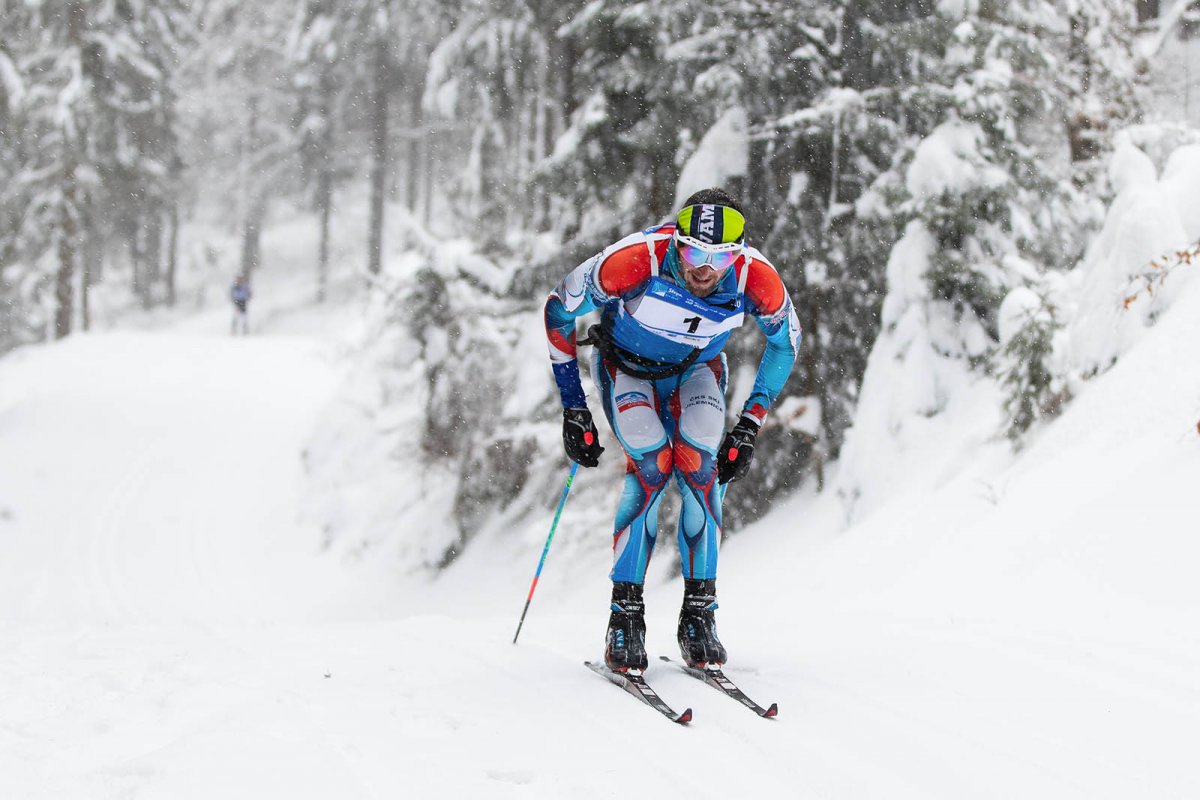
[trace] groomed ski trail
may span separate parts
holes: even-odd
[[[438,581],[392,569],[384,555],[345,565],[321,551],[322,534],[302,519],[304,444],[339,378],[335,350],[304,335],[302,313],[288,318],[289,336],[270,330],[238,340],[200,319],[167,331],[86,335],[0,358],[0,798],[69,800],[164,798],[609,797],[621,786],[666,797],[913,798],[1106,798],[1199,796],[1200,774],[1191,751],[1200,722],[1200,640],[1196,638],[1195,540],[1185,514],[1200,457],[1195,435],[1200,368],[1188,357],[1200,332],[1200,294],[1067,409],[1005,480],[1002,496],[982,499],[971,475],[843,532],[832,499],[798,495],[722,551],[720,623],[732,680],[784,710],[770,725],[666,664],[647,675],[666,700],[696,712],[689,727],[670,725],[579,667],[601,651],[608,593],[602,563],[582,582],[557,549],[516,648],[510,639],[552,508],[537,524],[536,542],[513,560],[514,539],[477,543]],[[647,591],[648,650],[672,656],[680,586],[659,569]],[[568,528],[563,537],[609,534]],[[1111,497],[1113,474],[1128,496]]]
[[[78,336],[43,350],[19,351],[5,366],[7,389],[0,389],[4,452],[19,454],[0,465],[0,477],[16,533],[1,543],[6,562],[22,568],[5,573],[0,595],[6,617],[28,620],[106,623],[308,618],[324,606],[334,572],[320,557],[315,533],[298,524],[303,443],[318,410],[328,399],[338,376],[327,354],[315,343],[289,338],[234,338],[158,332]]]

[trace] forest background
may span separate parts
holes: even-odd
[[[920,396],[903,398],[915,418],[943,414],[961,387],[990,387],[999,419],[992,432],[1016,446],[1116,358],[1116,350],[1071,348],[1081,264],[1117,191],[1109,158],[1124,145],[1137,146],[1156,167],[1195,136],[1168,85],[1180,75],[1163,54],[1192,33],[1189,5],[1115,0],[716,0],[707,4],[597,0],[582,5],[536,0],[319,0],[243,3],[226,0],[0,0],[0,351],[71,334],[135,314],[204,302],[205,288],[260,267],[265,229],[288,214],[309,213],[318,230],[316,251],[288,265],[320,304],[348,284],[368,309],[352,353],[369,422],[337,421],[313,443],[310,468],[324,495],[313,503],[332,536],[369,544],[397,535],[390,521],[416,503],[429,532],[412,556],[423,567],[445,566],[485,527],[547,504],[560,464],[556,399],[534,321],[547,292],[570,268],[625,233],[659,222],[691,191],[718,182],[746,205],[751,240],[776,264],[792,294],[806,335],[797,368],[765,430],[752,481],[728,499],[729,532],[763,515],[776,499],[810,482],[822,487],[864,421],[866,397],[888,391],[884,365],[871,389],[871,353],[912,375],[931,375]],[[748,389],[762,340],[745,334],[732,342],[733,394]],[[389,492],[387,464],[409,459],[416,445],[426,469],[411,492]],[[867,503],[845,469],[837,487],[850,517]],[[347,510],[373,486],[370,509]]]

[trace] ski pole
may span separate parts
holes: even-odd
[[[568,497],[578,467],[578,463],[572,462],[570,470],[543,550],[529,592],[513,641],[515,645],[529,607],[552,542],[560,517]]]

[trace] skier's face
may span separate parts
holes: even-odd
[[[673,242],[679,257],[680,272],[689,291],[699,297],[705,297],[712,293],[741,254],[743,246],[738,242],[714,245],[705,243],[677,233]]]
[[[709,265],[693,266],[680,259],[680,271],[687,289],[693,294],[699,297],[705,297],[711,294],[717,287],[729,268],[718,270]]]

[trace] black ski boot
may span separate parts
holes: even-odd
[[[631,669],[644,671],[649,664],[645,648],[645,637],[646,631],[644,617],[643,585],[625,582],[613,582],[611,613],[606,636],[605,660],[608,668],[621,673]]]
[[[727,661],[727,654],[717,635],[714,612],[717,608],[714,580],[685,579],[685,591],[678,629],[678,639],[683,659],[689,666],[702,668],[709,664],[722,665]]]

